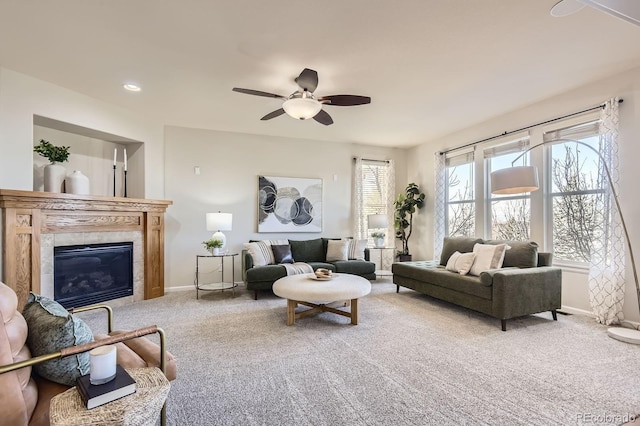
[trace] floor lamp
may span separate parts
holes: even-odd
[[[640,308],[640,287],[631,242],[620,206],[618,196],[615,190],[610,172],[605,160],[601,153],[597,150],[584,142],[573,139],[560,138],[543,142],[537,145],[531,147],[521,153],[512,163],[512,167],[495,171],[491,173],[491,186],[493,194],[515,194],[534,191],[539,188],[537,168],[532,166],[513,166],[515,162],[524,156],[528,152],[535,148],[548,144],[563,142],[570,142],[587,147],[597,154],[603,165],[615,204],[620,218],[631,260],[631,264]],[[640,344],[640,330],[620,327],[613,327],[608,329],[608,335],[615,339],[634,344]]]

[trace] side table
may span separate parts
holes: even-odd
[[[53,397],[50,403],[50,422],[52,426],[106,425],[155,425],[157,421],[170,390],[170,383],[160,369],[154,367],[150,368],[129,368],[125,370],[136,380],[136,392],[132,394],[89,410],[84,404],[80,395],[75,387]]]
[[[196,255],[196,272],[195,276],[196,296],[199,300],[199,290],[212,291],[223,291],[227,289],[232,289],[233,296],[235,296],[235,287],[237,287],[235,280],[235,256],[238,256],[238,253],[224,253],[226,254],[214,255],[213,254],[207,255]],[[220,258],[221,282],[200,283],[200,267],[199,265],[201,258]],[[224,270],[224,261],[226,257],[231,257],[231,268],[232,276],[230,282],[224,280],[225,271]]]
[[[369,247],[370,252],[373,250],[379,250],[379,256],[380,266],[379,270],[376,264],[376,269],[375,274],[380,277],[391,276],[393,275],[391,271],[383,268],[384,260],[384,256],[385,250],[391,250],[392,256],[391,254],[392,264],[393,258],[393,252],[397,249],[394,247]]]

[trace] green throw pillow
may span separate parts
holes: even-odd
[[[59,303],[48,298],[31,293],[23,310],[23,315],[28,325],[28,331],[27,344],[33,356],[39,356],[59,351],[67,347],[88,343],[94,341],[92,332],[86,323],[80,319],[72,315],[63,307]],[[90,372],[90,361],[89,352],[80,354],[52,360],[34,365],[33,369],[42,377],[58,383],[70,386],[74,386],[77,378]]]

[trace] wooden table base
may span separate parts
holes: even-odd
[[[351,312],[336,309],[325,304],[316,304],[309,302],[299,301],[287,299],[287,325],[290,326],[295,324],[295,320],[319,312],[329,312],[347,317],[351,319],[351,325],[358,325],[358,299],[350,299],[351,308]],[[297,313],[295,311],[298,304],[300,304],[312,308]]]

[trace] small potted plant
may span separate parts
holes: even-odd
[[[44,167],[44,190],[48,192],[63,192],[63,185],[66,174],[66,169],[58,163],[62,163],[67,161],[70,154],[69,151],[70,146],[56,146],[41,138],[39,145],[34,146],[34,152],[48,159],[50,164]]]
[[[223,246],[223,241],[220,239],[216,238],[212,238],[210,239],[202,242],[205,248],[214,255],[218,255],[222,254],[220,252]]]
[[[371,233],[371,237],[373,238],[375,247],[380,248],[384,247],[384,240],[386,235],[385,233],[380,231],[376,231]]]

